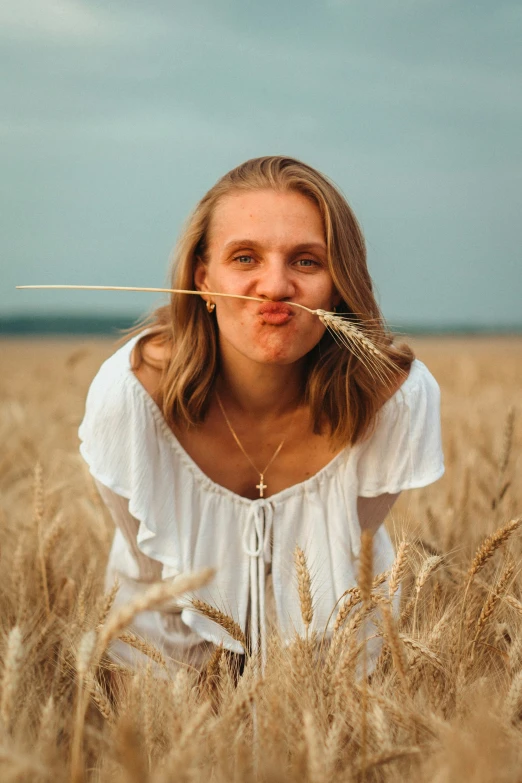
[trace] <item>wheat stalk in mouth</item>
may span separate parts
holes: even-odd
[[[319,309],[313,309],[299,303],[288,301],[287,305],[298,308],[317,316],[338,344],[350,350],[364,365],[370,372],[383,382],[387,382],[391,375],[396,369],[391,359],[381,351],[357,324],[358,319]],[[176,289],[156,287],[141,287],[61,284],[45,284],[43,285],[26,285],[16,286],[17,289],[57,289],[98,290],[182,294],[213,297],[224,297],[266,303],[267,300],[250,296],[220,292],[213,292],[185,289]]]

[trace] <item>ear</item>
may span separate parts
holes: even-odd
[[[207,291],[209,290],[207,282],[207,268],[202,259],[198,256],[196,256],[196,264],[194,274],[194,281],[196,289],[202,291]]]

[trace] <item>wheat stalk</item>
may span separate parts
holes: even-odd
[[[95,647],[96,639],[96,635],[95,631],[91,630],[82,635],[77,653],[77,671],[80,677],[84,678],[88,671]]]
[[[513,677],[506,697],[504,702],[503,709],[504,714],[508,721],[513,722],[519,722],[522,710],[522,669]]]
[[[313,714],[307,708],[303,712],[303,725],[306,749],[306,757],[308,777],[311,783],[323,783],[324,778],[323,749],[323,744],[320,739],[318,728],[314,720]]]
[[[323,630],[319,651],[321,655],[326,637],[326,634],[330,621],[334,614],[340,601],[344,598],[348,596],[347,601],[342,605],[338,611],[338,616],[341,615],[340,619],[336,618],[333,630],[337,632],[348,615],[349,611],[361,600],[360,595],[360,591],[358,586],[353,586],[343,592],[336,601],[329,615]],[[373,588],[380,586],[389,577],[390,571],[385,571],[377,575],[373,581]],[[347,609],[343,608],[348,604]]]
[[[174,583],[163,583],[155,584],[143,594],[136,597],[129,603],[118,608],[107,620],[101,630],[98,645],[98,654],[101,655],[111,640],[118,637],[121,633],[130,623],[137,614],[160,606],[186,592],[197,589],[207,584],[215,574],[215,568],[205,568],[195,573],[180,575]]]
[[[519,527],[522,522],[522,516],[512,520],[491,535],[485,538],[483,542],[477,551],[469,568],[467,576],[467,582],[464,594],[460,624],[459,639],[459,647],[461,639],[464,620],[464,614],[467,596],[473,580],[491,558],[500,546],[504,544]]]
[[[365,528],[361,534],[361,540],[359,560],[358,583],[364,611],[368,609],[372,596],[373,570],[373,534]],[[367,669],[367,640],[364,639],[362,650],[362,675],[361,724],[361,760],[362,780],[366,780],[366,763],[368,751],[368,692]]]
[[[421,748],[416,746],[409,746],[405,747],[398,747],[380,753],[370,758],[368,761],[367,769],[373,768],[387,764],[395,760],[411,756],[415,756],[421,754]]]
[[[88,704],[89,692],[85,685],[96,645],[96,632],[91,630],[82,635],[76,656],[76,667],[78,675],[78,686],[76,700],[76,709],[71,746],[70,779],[75,783],[83,780],[82,759],[82,736],[85,720],[85,715]]]
[[[38,460],[34,469],[34,521],[37,530],[38,550],[38,556],[45,604],[46,616],[50,617],[50,604],[46,565],[44,552],[43,531],[44,503],[44,495],[43,472],[41,463]]]
[[[1,683],[0,715],[6,728],[8,728],[12,718],[12,712],[19,681],[20,677],[20,671],[23,658],[22,632],[18,626],[14,626],[9,633],[4,660],[4,665]]]
[[[365,529],[361,534],[361,546],[359,560],[358,585],[360,590],[361,600],[365,603],[370,601],[373,583],[373,536],[371,532]]]
[[[220,668],[220,661],[224,652],[224,648],[222,644],[216,645],[216,646],[207,662],[203,682],[203,687],[209,696],[214,707],[217,708],[219,700],[219,689],[218,691]]]
[[[368,331],[368,324],[356,318],[355,314],[348,316],[341,315],[318,308],[313,309],[299,303],[289,301],[284,303],[292,307],[296,307],[318,317],[337,343],[350,350],[357,357],[370,373],[374,375],[383,383],[388,383],[391,377],[397,372],[397,368],[393,361],[382,351],[375,344],[357,323],[361,323]],[[212,292],[187,289],[176,289],[156,287],[111,286],[91,285],[45,284],[47,285],[28,285],[16,286],[17,289],[63,289],[121,291],[159,293],[181,294],[214,297],[224,297],[266,303],[267,300],[257,297],[219,292]]]
[[[66,527],[62,512],[59,512],[51,524],[43,539],[42,548],[42,554],[44,565],[48,557]]]
[[[514,431],[515,409],[512,405],[508,411],[504,426],[502,448],[498,464],[498,471],[496,491],[492,501],[492,509],[495,510],[499,505],[505,493],[509,487],[509,482],[504,483],[503,481],[509,462],[509,460],[512,449]]]
[[[98,620],[98,628],[104,625],[114,604],[115,599],[120,586],[119,578],[116,576],[110,591],[102,596],[102,604]]]
[[[405,694],[408,696],[410,695],[407,682],[406,665],[403,644],[391,613],[390,607],[383,601],[382,610],[386,636],[391,652],[393,661]]]
[[[56,712],[54,699],[52,693],[48,698],[41,712],[38,734],[38,745],[42,748],[47,748],[54,740],[54,736]]]

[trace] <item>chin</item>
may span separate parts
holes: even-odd
[[[299,361],[311,350],[312,346],[303,350],[302,344],[299,347],[290,345],[286,342],[282,344],[260,347],[252,358],[261,363],[275,365],[288,365]]]
[[[298,362],[304,358],[317,344],[320,340],[324,330],[317,333],[300,334],[285,327],[270,327],[270,331],[266,330],[257,330],[248,334],[247,330],[231,335],[232,339],[226,340],[237,352],[250,360],[260,364],[273,365],[287,365]],[[242,333],[242,338],[240,343],[237,338]]]
[[[262,364],[271,365],[276,365],[284,366],[298,362],[298,361],[304,357],[301,355],[297,356],[293,355],[289,355],[284,352],[278,354],[266,355],[260,358],[256,357],[256,361]]]

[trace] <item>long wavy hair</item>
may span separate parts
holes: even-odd
[[[265,156],[248,160],[225,174],[201,199],[186,221],[173,252],[170,279],[172,288],[196,290],[194,278],[197,257],[208,260],[208,232],[214,210],[220,199],[232,193],[262,189],[272,189],[279,192],[295,191],[309,198],[318,208],[323,220],[329,270],[342,301],[336,311],[357,322],[358,326],[391,360],[397,372],[390,382],[380,381],[348,348],[338,345],[327,330],[316,346],[308,353],[302,400],[309,406],[314,432],[327,432],[334,444],[353,445],[373,432],[378,411],[409,371],[414,355],[408,344],[393,345],[394,335],[389,331],[374,296],[372,282],[367,266],[365,241],[357,220],[347,201],[331,180],[310,166],[296,159],[282,156]],[[146,333],[137,341],[133,359],[133,369],[138,369],[143,359],[143,346],[151,340],[168,348],[155,398],[169,427],[182,423],[196,425],[204,421],[219,366],[218,331],[215,318],[209,317],[203,297],[171,294],[170,303],[157,308],[128,330],[119,342],[124,342],[146,329]]]

